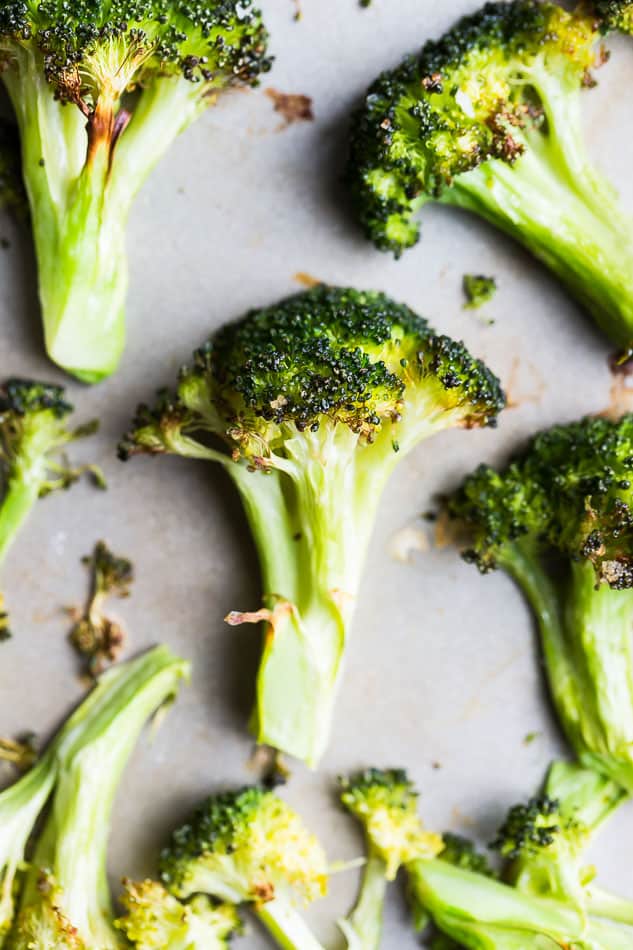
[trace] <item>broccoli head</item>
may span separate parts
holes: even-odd
[[[125,225],[130,206],[145,178],[179,133],[195,120],[222,90],[234,85],[252,85],[271,62],[266,56],[267,36],[259,13],[248,0],[115,0],[108,2],[42,0],[38,3],[6,0],[0,12],[0,72],[14,106],[22,141],[23,173],[29,198],[36,250],[46,346],[51,359],[86,382],[96,382],[116,369],[124,342],[124,302],[126,290]],[[133,105],[126,94],[136,92]]]
[[[633,615],[633,552],[631,470],[633,463],[633,416],[627,415],[617,422],[592,417],[541,433],[501,472],[484,465],[471,474],[447,502],[448,512],[464,524],[473,542],[463,555],[484,571],[498,566],[508,571],[522,588],[536,614],[541,631],[546,667],[558,715],[582,763],[602,771],[629,789],[633,789],[633,670],[630,646],[630,626]]]
[[[419,441],[448,427],[470,428],[493,424],[505,401],[496,377],[460,343],[436,334],[415,312],[379,293],[319,286],[220,329],[181,373],[176,392],[163,392],[153,408],[142,406],[120,448],[120,456],[169,453],[220,462],[238,486],[258,549],[264,584],[264,610],[229,614],[229,623],[264,620],[267,626],[258,680],[254,729],[258,740],[315,764],[326,746],[356,592],[380,494],[396,463]]]
[[[339,922],[351,948],[358,946],[365,950],[378,950],[381,944],[383,912],[387,883],[394,880],[400,867],[418,858],[431,859],[443,849],[441,837],[425,829],[418,813],[418,795],[406,772],[400,769],[382,770],[373,768],[340,780],[342,805],[363,825],[366,840],[367,856],[360,893],[356,904],[348,919]]]
[[[633,261],[633,238],[627,220],[615,202],[611,188],[589,164],[582,136],[579,93],[592,82],[591,69],[603,62],[602,38],[594,15],[566,12],[558,5],[530,0],[488,3],[393,70],[380,75],[367,92],[364,103],[354,117],[347,175],[357,213],[366,233],[379,248],[399,255],[419,239],[418,211],[429,201],[457,206],[480,215],[518,240],[557,274],[618,346],[627,351],[633,340],[633,303],[628,278]]]
[[[84,472],[90,473],[101,488],[104,484],[101,472],[94,466],[70,467],[67,462],[54,458],[71,441],[93,433],[98,425],[94,422],[70,430],[66,421],[74,408],[65,400],[63,388],[51,384],[12,378],[0,387],[0,564],[4,558],[10,546],[37,499],[57,489],[70,487]],[[8,632],[8,620],[0,599],[0,634]]]
[[[160,883],[150,880],[138,883],[126,880],[124,893],[121,900],[127,915],[116,921],[116,926],[124,933],[131,945],[140,950],[227,950],[231,936],[240,929],[240,920],[236,908],[230,904],[218,904],[203,895],[198,895],[186,903],[180,901],[166,890]]]
[[[442,835],[443,848],[437,857],[453,865],[495,879],[497,875],[484,854],[478,851],[474,843],[470,839],[454,833],[447,832]]]
[[[201,805],[189,822],[176,830],[161,857],[161,877],[168,890],[178,898],[186,899],[196,894],[204,894],[233,904],[248,903],[274,937],[283,936],[281,946],[309,950],[321,950],[296,909],[296,903],[308,904],[327,892],[328,870],[325,855],[315,836],[308,831],[298,814],[272,791],[254,786],[211,797]]]

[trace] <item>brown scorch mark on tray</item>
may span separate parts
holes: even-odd
[[[297,122],[314,120],[314,115],[312,102],[311,98],[302,94],[292,94],[284,93],[271,87],[265,90],[265,94],[273,103],[275,112],[277,112],[283,117],[284,122],[281,128],[285,128]]]

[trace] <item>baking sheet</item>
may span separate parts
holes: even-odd
[[[418,514],[429,507],[431,497],[483,459],[498,460],[537,428],[602,409],[610,402],[609,347],[554,280],[517,247],[479,221],[447,209],[426,209],[424,241],[397,262],[365,243],[353,223],[339,185],[349,111],[377,72],[478,4],[427,0],[376,0],[365,10],[353,0],[303,0],[303,20],[295,22],[293,0],[263,0],[277,63],[260,90],[228,94],[177,142],[138,197],[130,224],[129,344],[118,376],[91,390],[66,380],[79,419],[101,417],[100,436],[72,449],[73,458],[98,461],[108,474],[109,490],[104,495],[83,484],[43,500],[12,550],[2,578],[17,636],[0,649],[0,732],[9,735],[29,728],[45,735],[81,693],[63,608],[84,598],[87,579],[79,560],[99,537],[137,563],[133,597],[113,607],[130,631],[129,653],[163,640],[194,662],[194,676],[152,744],[141,741],[118,797],[110,863],[113,878],[150,874],[166,833],[206,792],[253,779],[246,765],[253,746],[245,730],[259,648],[255,627],[227,628],[221,620],[228,610],[259,606],[257,565],[237,499],[220,470],[180,459],[140,459],[122,467],[112,452],[137,402],[172,380],[178,367],[210,330],[246,311],[300,289],[298,271],[323,280],[383,289],[426,315],[442,330],[467,342],[501,376],[517,406],[503,415],[497,431],[447,433],[423,445],[402,463],[385,496],[369,554],[331,746],[317,775],[296,764],[286,793],[320,835],[332,859],[354,857],[362,847],[354,825],[338,811],[332,791],[336,774],[367,765],[405,765],[422,790],[422,809],[430,826],[490,838],[507,807],[537,788],[549,760],[563,748],[546,701],[530,617],[518,593],[501,573],[483,580],[450,549],[412,553],[410,564],[394,558],[394,547],[420,546]],[[2,217],[0,232],[12,245],[0,253],[0,375],[19,374],[66,381],[43,357],[32,255],[27,236]],[[633,117],[630,100],[616,91],[633,88],[633,43],[619,40],[598,88],[586,96],[587,129],[594,156],[621,191],[623,205],[633,214]],[[605,883],[633,894],[629,841],[633,841],[633,808],[628,807],[605,829],[594,849]],[[352,872],[333,878],[330,897],[311,909],[309,917],[326,945],[336,946],[335,919],[352,904],[358,877]],[[464,271],[496,274],[500,291],[484,312],[496,321],[490,327],[462,308],[461,278]],[[316,120],[281,129],[265,88],[311,96]],[[388,907],[384,946],[390,950],[415,948],[403,901],[395,887]],[[270,945],[254,925],[240,945],[259,950]]]

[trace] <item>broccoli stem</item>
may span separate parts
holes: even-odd
[[[554,583],[537,556],[515,544],[503,557],[500,563],[515,579],[524,592],[536,615],[539,625],[549,685],[562,727],[582,764],[609,777],[629,792],[633,794],[633,660],[631,638],[631,624],[633,617],[633,591],[613,591],[605,585],[596,590],[595,570],[591,564],[571,562],[567,587]]]
[[[265,630],[252,727],[259,742],[274,746],[315,766],[327,745],[346,644],[364,559],[384,481],[391,470],[393,452],[378,458],[379,446],[359,447],[357,435],[343,425],[331,427],[329,433],[304,433],[286,441],[287,459],[272,460],[277,469],[269,473],[250,472],[241,465],[228,464],[227,468],[239,489],[260,557],[265,606],[272,613]]]
[[[8,550],[37,500],[41,489],[41,480],[32,473],[25,472],[11,478],[9,482],[0,507],[0,564],[4,559]]]
[[[53,804],[30,864],[21,900],[21,908],[27,912],[41,903],[40,876],[43,870],[52,876],[55,886],[59,888],[61,909],[86,944],[105,950],[119,950],[123,944],[122,937],[113,926],[112,903],[107,879],[106,856],[112,806],[122,772],[141,731],[148,718],[177,691],[178,684],[187,671],[186,664],[160,646],[138,659],[104,674],[94,692],[71,719],[54,745],[59,770]]]
[[[130,122],[118,139],[107,136],[92,147],[86,130],[88,122],[77,107],[56,101],[36,52],[18,48],[19,67],[4,71],[3,77],[16,113],[22,142],[23,173],[31,208],[46,348],[51,360],[84,382],[95,383],[111,374],[117,368],[125,342],[125,301],[128,279],[125,240],[126,224],[133,198],[153,167],[182,130],[196,118],[207,102],[193,85],[180,78],[157,80],[144,90]]]
[[[381,944],[384,906],[388,884],[386,875],[387,869],[385,862],[381,858],[371,855],[368,859],[364,869],[359,898],[349,918],[338,923],[346,937],[349,950],[378,950]]]
[[[587,891],[587,908],[590,915],[633,926],[633,901],[610,893],[594,886],[590,886]]]
[[[284,950],[323,950],[322,946],[311,932],[303,918],[285,896],[278,896],[272,900],[264,903],[253,905],[256,914],[273,938],[278,946]]]
[[[524,950],[536,936],[551,939],[556,946],[586,946],[596,950],[626,950],[630,945],[630,936],[610,924],[589,919],[571,904],[522,894],[508,886],[473,872],[461,869],[440,860],[419,860],[407,865],[410,885],[417,900],[428,910],[439,929],[465,947],[477,950],[493,947],[497,950]]]
[[[555,95],[539,77],[538,84],[547,117],[547,130],[511,133],[519,141],[525,138],[526,150],[511,166],[506,160],[490,160],[472,171],[458,176],[439,200],[476,213],[520,241],[555,272],[592,315],[603,331],[626,353],[633,344],[633,289],[630,278],[633,268],[633,244],[630,227],[613,199],[612,191],[583,157],[576,128],[578,122],[577,95]]]

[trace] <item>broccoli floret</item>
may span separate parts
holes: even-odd
[[[240,929],[240,920],[236,908],[230,904],[218,904],[200,894],[185,904],[172,895],[158,882],[147,880],[140,883],[124,880],[125,890],[121,900],[127,914],[115,923],[137,950],[228,950],[230,937]]]
[[[19,893],[25,874],[25,854],[28,840],[39,816],[57,783],[56,801],[61,805],[62,787],[68,786],[70,773],[83,779],[85,774],[72,765],[85,757],[85,768],[91,770],[89,783],[81,786],[83,817],[88,824],[75,828],[71,807],[67,813],[69,830],[67,863],[77,861],[82,884],[84,871],[100,858],[92,850],[100,836],[107,837],[107,829],[92,825],[93,815],[90,808],[101,792],[106,795],[115,755],[123,756],[134,741],[136,722],[144,707],[146,716],[175,690],[177,682],[186,671],[186,665],[163,648],[157,648],[139,659],[113,669],[104,676],[63,726],[38,762],[14,784],[0,793],[0,947],[11,930],[6,947],[21,946],[12,929],[16,905],[20,900]],[[54,900],[52,883],[42,881],[46,893],[44,918],[39,929],[45,933]],[[53,941],[35,942],[31,946],[60,948],[67,945]],[[80,887],[73,891],[74,899],[81,900]],[[106,755],[103,745],[112,743]],[[103,891],[101,876],[98,887]],[[67,805],[72,807],[72,796]],[[84,945],[71,943],[72,947]]]
[[[273,792],[257,785],[236,791],[212,796],[197,809],[190,822],[177,829],[161,856],[161,879],[171,893],[183,900],[197,894],[207,895],[234,904],[247,903],[281,946],[298,950],[322,950],[296,909],[296,903],[308,904],[326,894],[328,881],[328,869],[324,852],[315,836],[309,832],[296,812]]]
[[[491,300],[496,292],[497,286],[495,278],[482,275],[465,274],[463,278],[463,288],[466,301],[464,305],[465,309],[478,309]]]
[[[55,784],[50,810],[29,862],[20,899],[18,912],[6,944],[8,950],[31,950],[35,947],[60,950],[121,950],[125,944],[120,932],[115,928],[112,903],[107,881],[106,856],[111,811],[119,780],[140,732],[148,718],[176,694],[180,682],[188,673],[188,665],[164,647],[158,647],[138,659],[108,671],[69,722],[53,747],[55,768],[51,779]]]
[[[114,555],[103,541],[98,541],[92,554],[82,559],[89,569],[91,587],[89,596],[84,612],[71,610],[71,615],[78,616],[68,637],[78,653],[87,660],[87,671],[90,676],[98,675],[104,668],[107,663],[116,660],[125,643],[125,631],[119,623],[105,615],[103,608],[104,603],[110,596],[128,597],[134,577],[133,563],[126,558]]]
[[[397,769],[387,770],[370,769],[350,778],[341,779],[341,800],[345,808],[361,822],[365,833],[367,856],[360,893],[355,908],[347,919],[339,922],[351,950],[357,946],[365,950],[377,950],[381,944],[383,909],[388,881],[394,880],[400,867],[419,857],[430,858],[442,851],[443,843],[440,837],[424,828],[418,812],[418,795],[406,772]]]
[[[6,209],[20,218],[27,214],[27,199],[22,178],[18,128],[14,123],[0,117],[0,210]]]
[[[326,747],[356,592],[380,494],[395,464],[419,441],[446,428],[492,425],[505,400],[496,378],[459,343],[434,333],[424,319],[382,294],[319,286],[222,328],[195,355],[193,364],[182,371],[176,393],[164,392],[154,408],[140,407],[132,429],[119,448],[122,459],[138,453],[169,453],[220,462],[238,486],[258,549],[263,577],[264,609],[255,613],[232,613],[229,623],[264,620],[266,627],[253,726],[257,740],[315,764]],[[209,447],[209,435],[217,437],[217,447]]]
[[[5,0],[0,10],[0,72],[14,107],[22,141],[23,173],[31,208],[46,345],[51,359],[86,382],[96,382],[115,370],[124,344],[124,305],[127,283],[125,224],[133,198],[149,173],[179,133],[194,121],[223,90],[232,85],[254,85],[260,72],[270,67],[266,52],[267,36],[259,13],[248,0],[113,0],[109,2],[43,0],[37,3]],[[131,105],[126,93],[134,91],[136,97]]]
[[[557,5],[534,0],[489,3],[461,21],[440,39],[428,43],[393,71],[383,73],[371,86],[353,122],[348,178],[358,215],[367,235],[379,248],[400,254],[419,239],[416,213],[430,200],[475,212],[522,243],[558,275],[609,337],[627,353],[633,342],[633,301],[629,277],[633,263],[633,234],[609,184],[590,165],[582,138],[580,90],[592,83],[590,70],[605,59],[597,17],[579,12],[570,15]]]
[[[633,611],[633,415],[627,415],[617,422],[592,417],[538,434],[523,453],[501,472],[484,465],[471,474],[448,502],[449,513],[460,520],[472,535],[472,547],[463,555],[485,572],[497,566],[506,570],[522,588],[538,619],[550,687],[561,723],[582,764],[597,769],[631,791],[633,787],[633,661],[630,644],[630,628]]]
[[[96,429],[96,422],[90,423],[73,430],[68,427],[67,419],[74,408],[64,399],[64,389],[55,385],[19,379],[9,379],[0,389],[0,564],[4,559],[10,546],[37,499],[57,489],[70,487],[84,472],[89,472],[101,488],[104,484],[102,475],[96,467],[91,465],[72,468],[63,460],[56,460],[54,456],[73,440],[93,433]],[[0,638],[8,634],[8,620],[0,594]]]

